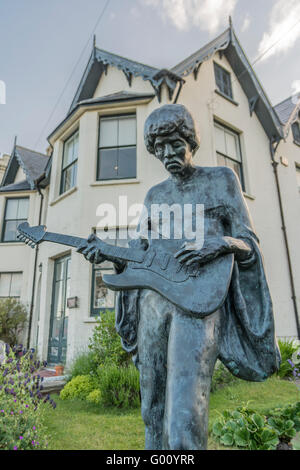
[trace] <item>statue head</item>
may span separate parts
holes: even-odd
[[[194,121],[190,113],[183,105],[175,104],[165,105],[153,111],[147,119],[145,124],[144,137],[146,146],[149,153],[154,154],[164,165],[171,174],[179,174],[192,165],[192,157],[199,147],[199,140],[196,133]]]

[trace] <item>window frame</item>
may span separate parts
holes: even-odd
[[[14,275],[21,275],[22,277],[21,281],[23,282],[23,271],[9,272],[3,271],[5,272],[0,272],[0,283],[1,281],[1,276],[4,275],[9,275],[11,276],[10,285],[10,289],[11,291],[12,277]],[[20,299],[22,295],[22,286],[21,289],[20,296],[1,296],[0,294],[0,299],[9,299],[7,298],[16,299]]]
[[[117,114],[105,114],[99,115],[98,132],[97,158],[96,179],[97,182],[116,181],[132,180],[137,179],[137,116],[136,112],[129,112],[131,113]],[[116,176],[112,178],[101,178],[100,173],[100,151],[103,150],[129,148],[133,148],[131,147],[135,147],[135,161],[136,167],[135,176],[131,176],[121,177]],[[100,137],[101,127],[101,119],[114,119],[118,120],[123,118],[134,117],[135,119],[136,138],[136,142],[134,146],[133,145],[129,145],[114,147],[101,147]]]
[[[231,73],[217,62],[213,61],[214,67],[214,72],[216,88],[216,91],[226,98],[227,98],[231,101],[234,102],[233,89],[232,84]],[[229,82],[231,95],[228,95],[228,94],[224,92],[224,90],[219,88],[217,77],[217,68],[218,68],[225,74],[229,77]],[[222,76],[222,84],[224,84],[224,81]]]
[[[9,219],[9,221],[20,221],[20,223],[28,221],[29,211],[30,198],[29,196],[26,196],[22,197],[10,197],[6,198],[5,203],[5,207],[3,219],[2,224],[1,239],[1,243],[20,243],[20,241],[16,239],[17,240],[4,240],[5,231],[6,227],[6,221],[7,223],[6,215],[7,211],[8,203],[11,200],[28,200],[28,211],[27,218],[25,219]]]
[[[215,119],[214,120],[214,131],[216,126],[218,126],[226,131],[227,131],[234,135],[237,139],[239,155],[240,155],[240,161],[233,158],[217,150],[216,145],[215,146],[215,150],[216,156],[219,154],[226,159],[231,161],[240,165],[240,170],[241,178],[239,178],[243,192],[246,192],[245,178],[244,171],[244,165],[240,134],[241,136],[241,134],[228,126]],[[216,164],[218,165],[216,166],[222,166],[220,165]]]
[[[103,266],[101,265],[97,268],[95,262],[92,266],[92,270],[91,283],[92,281],[90,292],[91,292],[90,307],[90,318],[94,318],[99,316],[107,311],[111,312],[115,311],[116,305],[116,300],[117,292],[114,292],[114,307],[104,307],[94,308],[95,282],[95,272],[98,271],[108,271],[106,272],[112,271],[113,267],[111,266]],[[108,230],[116,230],[116,236],[115,241],[117,242],[119,238],[119,233],[123,230],[127,230],[127,234],[131,230],[136,230],[132,227],[129,226],[125,227],[112,227]],[[97,229],[93,229],[94,234],[97,234]],[[128,237],[127,240],[131,240]],[[115,246],[118,246],[116,242]]]
[[[291,126],[292,129],[293,141],[296,145],[300,146],[300,129],[300,125],[299,121],[295,121]],[[298,129],[297,131],[299,134],[298,136],[296,136],[296,132],[294,131],[295,127],[296,124]]]
[[[75,138],[76,134],[78,134],[78,144],[79,142],[79,128],[78,128],[63,141],[63,150],[62,154],[61,173],[60,186],[59,197],[69,191],[75,187],[76,187],[76,183],[75,181],[74,186],[73,186],[67,190],[63,189],[63,185],[65,184],[64,177],[65,174],[67,170],[71,168],[72,166],[77,165],[78,167],[78,154],[76,160],[74,160],[69,164],[65,167],[64,166],[64,161],[66,145],[70,140]],[[77,181],[77,172],[76,174],[76,179]],[[78,146],[78,151],[79,149],[79,144]]]

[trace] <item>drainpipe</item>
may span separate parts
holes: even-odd
[[[293,273],[290,252],[287,233],[283,208],[279,179],[278,172],[278,165],[279,163],[275,161],[275,155],[280,142],[275,140],[270,140],[270,150],[272,163],[277,191],[280,212],[282,225],[282,229],[284,238],[285,245],[288,264],[290,283],[293,303],[295,316],[298,339],[300,339],[300,327],[298,311],[297,305],[296,292]],[[274,148],[274,143],[276,145]]]
[[[36,277],[38,257],[39,249],[39,245],[37,245],[35,249],[34,269],[33,278],[33,279],[30,308],[29,317],[29,322],[27,340],[27,349],[31,348],[30,347],[30,340],[31,336],[32,324],[34,304],[35,293],[36,281]],[[44,197],[43,193],[42,193],[39,185],[41,181],[45,178],[45,173],[35,181],[36,187],[41,199],[40,200],[39,220],[38,225],[41,225],[42,214]]]

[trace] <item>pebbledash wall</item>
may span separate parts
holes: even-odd
[[[96,229],[98,223],[97,208],[99,204],[109,203],[119,208],[119,196],[127,196],[129,205],[142,202],[149,188],[167,177],[167,172],[155,158],[147,153],[143,138],[143,129],[145,120],[152,110],[164,104],[174,102],[169,97],[167,88],[163,85],[161,103],[154,95],[150,82],[139,77],[133,77],[131,87],[122,70],[110,65],[101,77],[93,98],[105,97],[121,91],[143,96],[136,99],[97,103],[79,107],[51,134],[50,143],[53,147],[51,178],[49,186],[42,190],[44,197],[43,221],[49,231],[86,237]],[[195,165],[214,166],[218,164],[214,125],[215,121],[238,133],[240,141],[245,188],[244,194],[260,241],[274,306],[276,333],[278,337],[298,337],[291,291],[291,287],[277,193],[271,160],[269,139],[255,113],[250,116],[248,99],[225,56],[216,54],[202,64],[196,81],[193,74],[187,76],[177,102],[185,105],[193,114],[201,140],[200,148],[195,157]],[[66,361],[69,365],[78,353],[86,349],[96,321],[91,306],[93,266],[73,249],[60,245],[45,243],[40,245],[39,251],[31,334],[31,346],[36,347],[41,358],[48,359],[51,318],[53,303],[53,281],[55,261],[69,254],[71,261],[67,298],[78,298],[77,307],[66,310],[66,342],[67,352]],[[135,114],[137,129],[137,178],[126,180],[96,181],[99,134],[99,120],[101,116]],[[300,311],[300,256],[298,246],[300,238],[299,214],[300,210],[300,198],[295,165],[300,166],[300,149],[294,142],[290,131],[286,141],[281,142],[276,154],[284,208],[298,307]],[[3,250],[0,244],[1,270],[21,270],[23,274],[22,300],[29,303],[32,290],[34,251],[21,244],[15,244],[12,250]],[[64,142],[79,129],[79,144],[76,185],[60,196],[61,175]],[[217,63],[230,73],[234,100],[229,100],[217,93],[213,63]],[[40,197],[35,191],[31,197],[29,222],[37,225]],[[3,215],[5,198],[0,198],[1,210]]]

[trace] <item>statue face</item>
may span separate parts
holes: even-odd
[[[162,162],[169,173],[176,175],[184,172],[187,167],[191,166],[192,160],[192,156],[189,145],[181,136],[178,132],[174,132],[166,136],[158,136],[155,141],[155,145],[154,145],[156,157]]]

